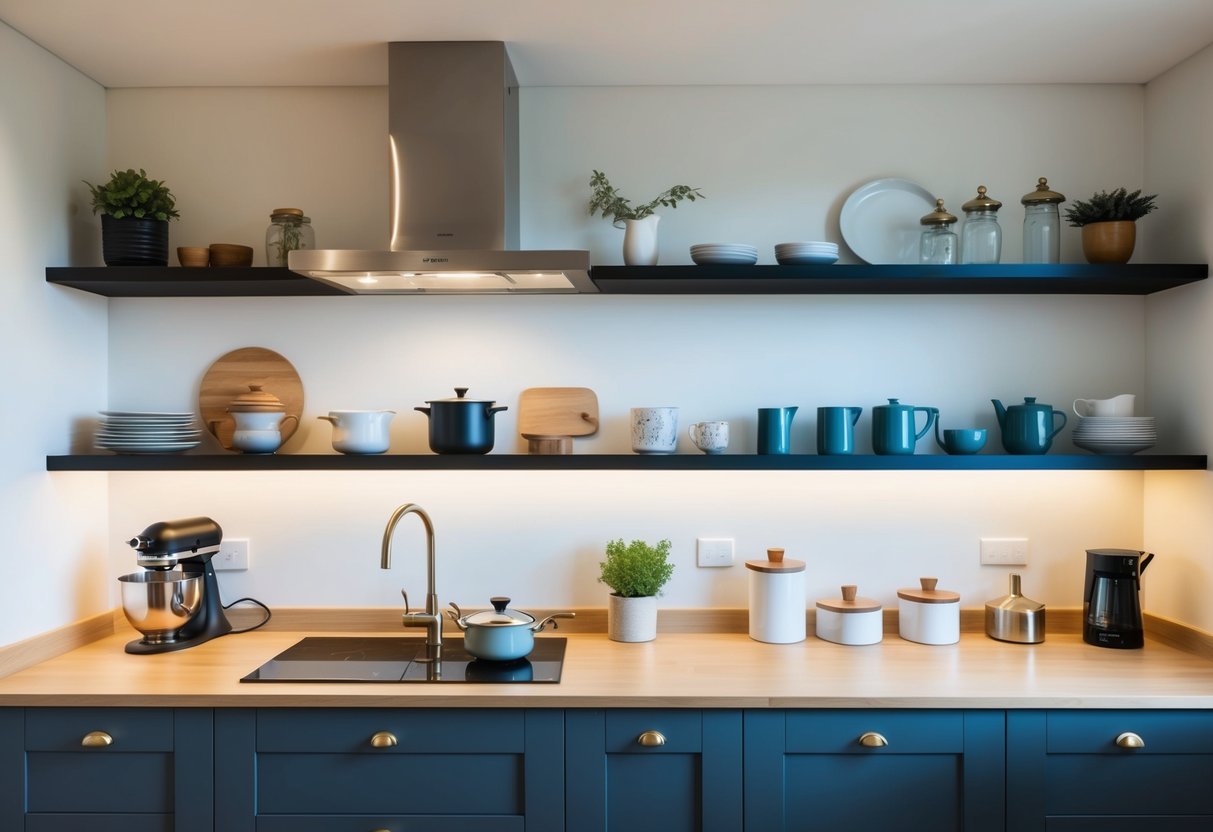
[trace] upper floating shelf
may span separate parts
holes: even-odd
[[[1208,264],[1046,265],[1000,264],[941,267],[909,265],[745,266],[659,266],[651,267],[595,266],[590,276],[599,292],[613,294],[1065,294],[1145,295],[1208,278]],[[47,267],[46,282],[68,286],[108,297],[186,297],[349,296],[339,290],[284,269],[267,267],[190,269],[173,267]]]
[[[681,454],[668,455],[598,454],[549,455],[503,454],[472,455],[404,454],[369,455],[311,454],[246,455],[227,453],[219,454],[113,455],[108,454],[47,456],[47,471],[166,471],[451,470],[496,471],[519,470],[738,471],[891,470],[1206,470],[1208,461],[1205,455],[1123,455],[1057,454],[1035,455],[983,454],[964,456],[929,454],[903,456],[859,455],[842,456],[725,454],[719,455]]]

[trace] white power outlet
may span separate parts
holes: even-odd
[[[1028,562],[1028,538],[981,538],[980,542],[981,564],[986,565],[1015,565],[1026,566]]]
[[[699,567],[708,567],[712,568],[733,566],[734,560],[734,538],[697,538],[697,562]]]
[[[216,571],[226,571],[245,570],[249,569],[250,555],[250,541],[246,539],[227,539],[222,541],[219,552],[214,555],[212,563]]]

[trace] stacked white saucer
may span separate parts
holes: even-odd
[[[1080,418],[1072,433],[1073,442],[1078,447],[1100,454],[1131,454],[1153,447],[1158,439],[1154,417],[1148,416],[1090,416]]]
[[[105,411],[95,438],[97,447],[119,453],[135,454],[144,453],[180,453],[195,447],[200,443],[201,431],[194,424],[194,414],[173,412]]]
[[[832,264],[838,260],[839,252],[837,243],[818,241],[781,243],[775,245],[775,254],[777,262],[782,265]]]
[[[697,244],[690,247],[690,253],[692,261],[699,265],[752,265],[756,263],[758,255],[756,247],[744,244]]]

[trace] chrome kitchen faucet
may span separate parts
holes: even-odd
[[[407,503],[398,507],[389,518],[383,537],[381,555],[381,569],[388,570],[391,566],[391,543],[396,526],[406,514],[416,514],[424,525],[427,543],[427,591],[425,612],[410,613],[407,593],[402,588],[405,610],[401,618],[404,627],[425,627],[427,632],[426,644],[428,660],[437,661],[441,659],[443,618],[440,613],[436,591],[435,538],[432,521],[426,511],[416,504]]]

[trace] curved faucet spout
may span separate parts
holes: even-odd
[[[427,645],[441,649],[442,617],[439,608],[436,591],[435,535],[432,522],[426,511],[415,503],[406,503],[395,509],[386,526],[383,536],[381,554],[381,569],[389,569],[391,565],[391,544],[396,527],[406,514],[416,514],[424,525],[427,545],[427,593],[424,613],[413,613],[408,610],[406,594],[406,608],[401,622],[407,627],[427,627]]]

